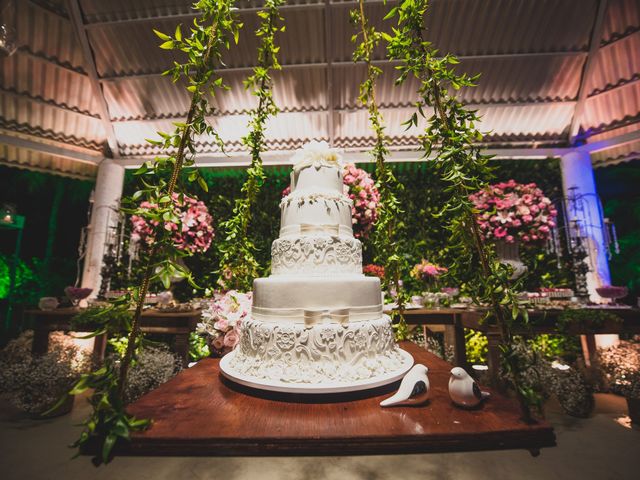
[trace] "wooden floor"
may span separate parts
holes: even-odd
[[[428,365],[432,392],[430,403],[426,406],[383,409],[377,404],[390,393],[378,392],[371,398],[334,398],[318,397],[301,402],[299,397],[257,398],[221,379],[217,359],[205,359],[131,405],[128,411],[140,418],[153,418],[154,423],[148,431],[133,435],[131,443],[117,448],[117,454],[134,455],[224,456],[229,455],[349,455],[494,450],[520,448],[536,452],[541,448],[556,445],[552,427],[545,422],[527,426],[520,421],[518,408],[515,401],[496,394],[479,410],[460,410],[450,403],[447,387],[451,365],[411,343],[402,346],[412,354],[417,362]]]

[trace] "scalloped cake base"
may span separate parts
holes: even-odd
[[[372,389],[393,383],[401,379],[414,364],[414,358],[407,352],[400,348],[399,352],[402,358],[402,366],[394,371],[367,379],[344,383],[333,381],[317,383],[299,383],[278,381],[246,375],[235,371],[230,365],[237,350],[232,351],[223,357],[220,362],[220,372],[228,379],[241,385],[257,389],[286,393],[305,394],[324,394],[352,392]]]

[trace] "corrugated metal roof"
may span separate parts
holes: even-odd
[[[608,5],[607,12],[604,23],[604,29],[601,43],[606,44],[616,40],[630,33],[640,30],[640,3],[636,0],[608,0]]]
[[[600,49],[593,59],[590,74],[583,79],[597,7],[597,0],[434,0],[426,17],[427,37],[442,51],[463,56],[460,71],[482,74],[477,88],[461,90],[460,98],[484,115],[480,129],[491,132],[486,141],[502,145],[511,142],[566,144],[581,83],[589,96],[579,123],[586,136],[628,124],[637,129],[640,116],[640,4],[635,0],[608,0]],[[357,103],[358,85],[364,76],[364,67],[351,64],[353,27],[347,16],[354,2],[332,1],[329,37],[325,37],[325,0],[293,0],[283,10],[287,31],[279,37],[282,72],[274,73],[276,102],[283,112],[270,122],[268,132],[271,148],[292,148],[306,139],[334,139],[337,145],[356,148],[370,144],[371,134],[365,113]],[[185,117],[190,99],[184,89],[157,75],[171,64],[174,54],[157,48],[159,41],[151,29],[173,31],[178,23],[188,24],[192,17],[191,0],[79,0],[114,130],[125,156],[153,152],[143,141],[158,129],[170,130],[172,121]],[[0,124],[2,128],[96,148],[106,141],[83,56],[63,0],[20,0],[18,28],[21,47],[14,56],[0,60]],[[242,149],[239,140],[246,130],[246,112],[255,106],[255,99],[241,84],[255,60],[256,41],[252,34],[257,22],[254,10],[240,12],[244,26],[239,45],[227,56],[224,77],[231,89],[215,99],[216,115],[212,119],[232,150]],[[416,97],[416,82],[395,86],[393,64],[381,64],[384,71],[377,91],[393,146],[413,146],[418,132],[404,132],[400,122],[405,120]],[[369,1],[366,7],[373,25],[388,29],[392,22],[381,20],[387,7],[380,1]],[[262,0],[240,1],[242,8],[261,6]],[[199,147],[202,151],[213,148],[211,142],[203,138]],[[331,112],[335,130],[329,132]],[[332,89],[328,92],[328,77],[332,79]],[[385,58],[382,47],[376,57]]]
[[[185,117],[190,104],[190,98],[182,83],[174,84],[169,77],[152,76],[154,77],[142,77],[113,82],[105,82],[104,89],[112,119],[116,120],[173,117]],[[326,79],[324,67],[307,69],[290,69],[273,73],[274,85],[274,100],[282,111],[311,110],[318,110],[328,105],[326,97]],[[217,112],[224,114],[246,112],[256,106],[256,97],[244,88],[243,81],[247,74],[243,72],[223,72],[222,76],[226,85],[231,88],[227,91],[221,91],[213,103]]]
[[[469,60],[460,65],[457,71],[471,74],[481,73],[477,87],[461,89],[458,97],[466,103],[482,104],[491,103],[572,101],[576,99],[578,91],[581,71],[587,54],[570,55],[562,55],[531,58],[513,57],[501,58],[497,57]],[[418,84],[412,77],[401,86],[394,85],[398,75],[393,65],[381,65],[383,73],[378,83],[377,98],[380,103],[387,106],[407,105],[416,101]],[[358,82],[364,79],[367,71],[363,65],[334,67],[334,103],[337,108],[352,107],[357,106]]]
[[[634,82],[589,98],[587,104],[581,123],[584,130],[588,131],[591,127],[596,129],[615,124],[629,118],[636,116],[640,111],[640,82]]]
[[[81,50],[72,29],[72,25],[68,19],[49,13],[46,9],[39,8],[25,0],[17,2],[16,19],[16,30],[19,44],[27,46],[33,52],[38,52],[78,68],[83,66],[83,59]]]
[[[510,0],[493,0],[489,3],[473,0],[449,0],[433,2],[425,19],[426,35],[442,52],[450,52],[460,55],[473,55],[511,53],[569,51],[586,51],[596,6],[595,0],[540,0],[532,1]],[[352,6],[336,7],[332,28],[335,38],[334,60],[348,60],[352,58],[353,46],[350,40],[355,31],[349,20],[348,11]],[[394,23],[390,20],[383,23],[383,18],[389,7],[377,2],[367,7],[368,17],[373,25],[388,31]],[[377,58],[384,58],[384,49],[379,49]]]
[[[0,164],[4,164],[15,167],[50,172],[56,174],[78,178],[93,178],[97,173],[97,166],[86,163],[78,162],[48,154],[33,151],[0,144]]]
[[[586,89],[589,94],[598,93],[611,88],[628,82],[640,77],[640,31],[600,48],[594,60],[594,67],[591,75],[586,81]]]

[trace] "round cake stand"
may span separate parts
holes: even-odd
[[[401,379],[413,365],[414,361],[412,356],[407,352],[403,350],[398,351],[402,357],[402,366],[394,371],[365,380],[355,381],[347,384],[338,382],[306,383],[293,383],[259,378],[239,373],[230,368],[230,364],[237,351],[234,350],[223,357],[220,362],[220,368],[223,375],[230,380],[241,385],[256,389],[287,393],[302,394],[325,394],[351,392],[366,390],[388,385]]]

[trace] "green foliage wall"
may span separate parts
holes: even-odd
[[[407,254],[410,264],[418,263],[424,257],[446,266],[450,261],[446,246],[447,238],[443,225],[446,219],[433,216],[445,199],[442,186],[428,163],[391,163],[399,181],[407,188],[399,195],[406,212],[404,218],[407,240]],[[258,246],[257,258],[266,273],[269,265],[271,243],[278,235],[280,220],[279,204],[282,190],[288,186],[290,167],[266,167],[267,180],[259,195],[258,206],[249,231]],[[513,179],[523,182],[536,182],[551,198],[557,198],[561,193],[561,178],[558,160],[516,161],[494,161],[496,181]],[[244,169],[203,169],[202,173],[209,187],[209,193],[198,193],[199,198],[206,203],[217,224],[231,214],[234,200],[240,195],[240,189],[245,179]],[[200,285],[204,287],[215,286],[219,259],[215,244],[205,255],[189,258],[185,260]],[[532,252],[525,252],[523,256],[534,273],[533,277],[545,276],[547,283],[562,284],[567,282],[557,267],[554,255],[544,255],[543,249]],[[174,291],[180,298],[188,298],[193,294],[184,281],[175,287]],[[369,242],[364,241],[364,264],[372,262],[373,253]],[[125,193],[131,193],[133,188],[132,180],[128,175],[125,184]],[[114,286],[127,286],[128,280],[121,276]],[[373,173],[374,165],[366,163],[358,166]],[[222,234],[217,227],[217,236]]]
[[[628,163],[596,169],[595,174],[597,188],[603,203],[605,216],[610,218],[615,223],[620,245],[620,255],[614,255],[610,262],[611,275],[612,283],[616,285],[627,285],[634,296],[640,296],[640,159]]]
[[[94,182],[89,180],[79,180],[60,176],[8,167],[0,165],[0,204],[6,202],[15,205],[18,214],[25,216],[26,220],[23,236],[21,258],[17,271],[18,290],[16,300],[20,303],[32,304],[37,302],[40,296],[62,296],[64,287],[74,282],[76,274],[76,260],[81,228],[87,224],[88,201]],[[8,291],[8,261],[14,250],[16,237],[16,232],[11,230],[0,230],[0,299],[5,298]],[[58,210],[51,222],[52,206],[56,190],[63,191]],[[51,239],[52,255],[47,266],[44,261],[51,225],[55,231]]]

